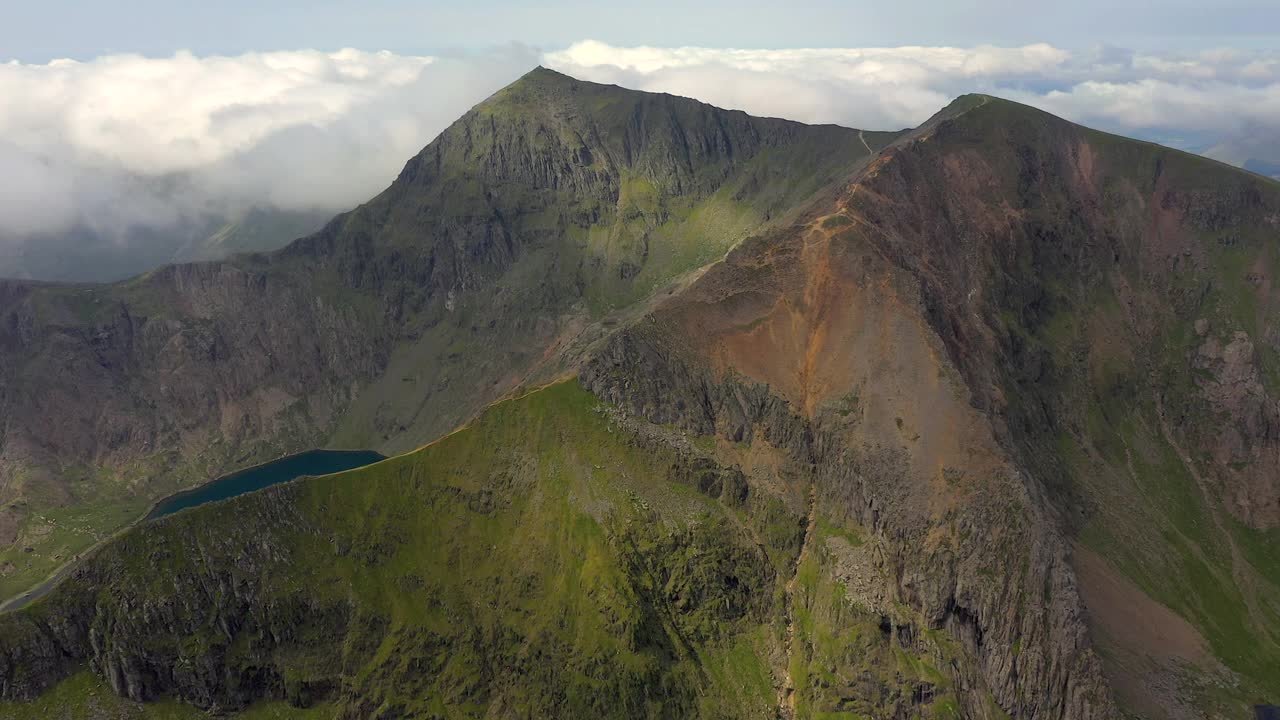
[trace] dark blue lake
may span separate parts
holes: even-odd
[[[192,490],[173,495],[158,502],[146,519],[150,520],[166,516],[187,508],[198,506],[209,502],[226,499],[300,477],[330,474],[365,466],[382,460],[386,457],[374,451],[345,451],[313,450],[279,459],[218,478]]]

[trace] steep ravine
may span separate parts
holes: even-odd
[[[785,638],[783,647],[787,665],[779,705],[779,717],[794,718],[796,709],[795,697],[796,683],[791,670],[791,660],[796,644],[796,625],[795,608],[800,569],[811,551],[810,547],[814,540],[817,529],[816,498],[816,486],[811,486],[808,495],[804,537],[793,568],[793,574],[786,587],[786,621]]]

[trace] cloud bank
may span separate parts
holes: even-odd
[[[1237,162],[1271,144],[1257,138],[1280,138],[1280,53],[1231,51],[1159,56],[1103,46],[1083,53],[1039,43],[1022,47],[916,47],[783,50],[621,47],[585,40],[551,53],[516,47],[454,57],[420,57],[346,50],[330,53],[311,50],[200,57],[185,52],[164,59],[119,54],[86,62],[56,61],[45,64],[0,63],[0,209],[0,237],[18,238],[85,227],[108,233],[133,226],[163,227],[198,213],[223,213],[256,204],[292,210],[350,208],[385,188],[406,161],[459,114],[538,63],[584,79],[683,95],[756,114],[877,129],[913,127],[962,92],[987,92],[1026,102],[1079,122],[1201,150],[1216,145],[1219,156]]]
[[[588,40],[547,55],[549,65],[578,77],[643,89],[681,94],[756,114],[776,115],[811,122],[831,122],[872,129],[915,126],[959,94],[981,91],[1025,102],[1080,122],[1129,133],[1219,137],[1253,128],[1280,127],[1280,54],[1223,50],[1176,56],[1157,56],[1102,46],[1087,52],[1070,52],[1043,43],[1011,48],[983,46],[968,48],[932,47],[766,50],[731,50],[696,48],[614,47]]]
[[[332,53],[299,51],[204,57],[183,53],[164,59],[121,54],[84,62],[61,60],[41,65],[0,63],[0,171],[0,237],[65,232],[77,226],[119,235],[132,226],[164,227],[201,214],[227,214],[255,204],[291,210],[344,210],[374,195],[388,184],[403,163],[460,114],[539,61],[530,49],[510,48],[472,57],[419,57],[345,50]]]

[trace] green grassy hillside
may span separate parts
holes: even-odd
[[[348,717],[639,717],[772,718],[793,705],[802,717],[853,717],[854,706],[835,714],[823,678],[834,672],[853,678],[871,668],[878,683],[899,688],[901,707],[918,707],[928,717],[951,717],[958,703],[947,695],[951,681],[932,669],[943,640],[919,646],[881,632],[877,615],[830,606],[824,597],[841,598],[842,581],[806,560],[793,581],[806,531],[777,488],[763,488],[714,457],[744,450],[711,442],[675,443],[671,429],[629,422],[571,381],[495,405],[470,426],[415,452],[351,472],[304,480],[182,512],[136,529],[110,544],[50,596],[21,612],[0,617],[0,658],[7,658],[7,682],[36,681],[48,659],[22,655],[23,642],[40,635],[61,646],[53,674],[66,677],[33,701],[0,706],[18,717],[41,713],[118,712],[123,717],[185,717],[187,705],[247,712],[244,717],[305,717],[293,708]],[[835,639],[860,632],[867,656],[832,647]],[[812,543],[858,535],[825,522]],[[798,639],[788,640],[791,617],[799,618]],[[102,695],[110,689],[144,705]],[[923,707],[916,687],[931,687]],[[81,669],[86,662],[109,688]],[[860,715],[886,716],[869,705]],[[784,688],[797,677],[790,701]]]
[[[203,720],[210,717],[209,712],[171,700],[164,700],[148,703],[139,703],[118,697],[104,681],[86,670],[75,674],[60,683],[34,702],[0,702],[0,716],[10,720]],[[309,708],[295,708],[281,701],[263,701],[235,714],[239,720],[320,720],[334,717],[334,708],[326,704],[318,703]]]
[[[417,452],[357,471],[296,483],[193,510],[147,525],[105,548],[81,574],[19,619],[7,615],[0,622],[28,622],[85,600],[95,606],[92,625],[105,631],[93,666],[127,694],[145,700],[165,693],[195,703],[237,707],[263,695],[282,695],[297,706],[330,701],[361,717],[409,713],[474,718],[492,711],[523,716],[768,716],[775,700],[769,657],[771,619],[779,613],[779,581],[749,522],[734,509],[678,480],[679,459],[670,451],[640,441],[612,424],[594,399],[571,382],[495,406],[473,425]],[[90,682],[54,690],[59,698]]]

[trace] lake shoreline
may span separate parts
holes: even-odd
[[[192,488],[174,493],[157,500],[143,517],[142,522],[156,520],[178,512],[212,502],[231,498],[304,477],[316,477],[348,471],[386,460],[387,456],[375,451],[363,450],[343,450],[313,449],[283,456],[222,475]],[[285,473],[286,477],[268,480],[258,484],[243,482],[243,478],[249,478],[272,469],[292,465],[298,466],[297,472]],[[338,458],[358,459],[362,461],[331,467],[321,467],[306,464],[308,460],[333,460]],[[232,491],[222,496],[215,493],[222,486],[230,486]],[[191,497],[198,502],[186,504],[181,502]],[[241,480],[242,487],[237,490],[233,484]]]
[[[306,477],[316,477],[344,472],[384,461],[390,458],[375,451],[361,450],[316,448],[263,461],[216,477],[189,489],[169,494],[150,503],[144,513],[101,540],[78,553],[39,583],[0,602],[0,613],[20,610],[48,594],[79,565],[89,559],[105,545],[142,524],[206,504],[229,499]],[[363,456],[366,462],[315,474],[299,473],[254,487],[250,487],[221,496],[213,495],[201,501],[189,504],[180,504],[184,498],[197,498],[222,484],[287,463],[300,461],[317,456],[341,456],[346,455]],[[161,512],[165,507],[179,502],[172,510]]]

